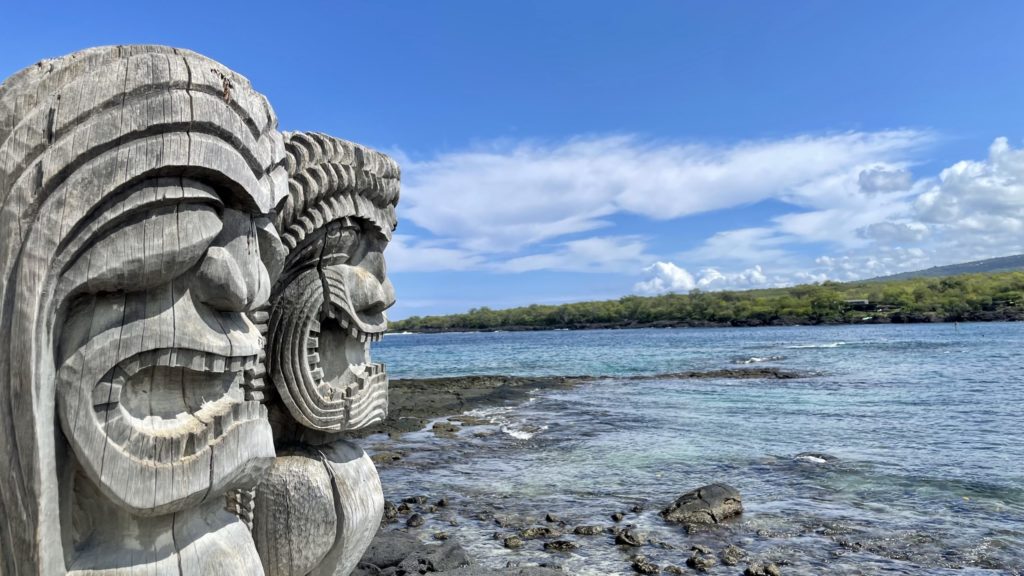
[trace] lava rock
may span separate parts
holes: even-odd
[[[551,513],[547,513],[545,517],[546,522],[556,523],[560,522],[560,518],[557,516]]]
[[[389,522],[394,520],[399,514],[397,506],[393,502],[385,501],[384,504],[384,509],[383,516],[385,520]]]
[[[735,545],[728,545],[722,552],[720,556],[722,563],[727,566],[734,566],[739,564],[746,556],[746,552],[741,548]]]
[[[384,466],[396,462],[402,459],[403,455],[402,453],[390,451],[382,451],[372,454],[371,459],[377,466]]]
[[[665,568],[665,573],[669,574],[678,575],[682,575],[686,573],[683,568],[673,565],[667,565]]]
[[[448,540],[450,536],[447,532],[442,531],[437,531],[433,535],[434,540],[440,541],[444,541]]]
[[[414,496],[403,498],[402,502],[405,504],[416,504],[420,505],[424,504],[428,501],[427,497],[422,495],[417,495],[419,496]]]
[[[443,508],[448,506],[448,502],[447,498],[443,497],[441,499],[437,501],[436,506],[440,508]]]
[[[660,567],[657,565],[652,563],[644,555],[636,555],[632,557],[632,567],[635,572],[646,575],[653,575],[660,574]]]
[[[611,519],[615,522],[619,522],[623,519],[625,515],[621,512],[616,512],[611,515]]]
[[[604,530],[600,526],[592,525],[583,525],[574,527],[573,533],[577,535],[597,535],[601,534]]]
[[[744,572],[744,576],[781,576],[781,570],[774,564],[764,564],[760,562],[753,562],[748,566]]]
[[[702,487],[682,495],[668,507],[660,512],[666,520],[686,525],[717,524],[728,518],[740,514],[743,510],[740,493],[736,489],[720,482]]]
[[[646,536],[642,533],[636,531],[630,528],[627,528],[620,531],[616,534],[615,541],[616,544],[621,545],[637,547],[643,546],[646,542]]]
[[[443,422],[437,422],[432,426],[432,430],[435,436],[445,438],[456,438],[460,427],[451,423]]]
[[[469,566],[472,562],[464,549],[456,543],[452,542],[439,545],[422,543],[413,535],[400,531],[380,531],[371,543],[352,576],[367,576],[383,574],[420,574],[424,569],[428,572],[443,572]],[[469,571],[464,573],[482,573]]]
[[[413,528],[422,526],[425,522],[425,520],[420,514],[416,513],[410,516],[407,521],[406,525]]]
[[[519,537],[515,535],[504,538],[502,542],[504,547],[510,549],[514,549],[521,548],[525,544],[523,540]]]
[[[714,556],[711,550],[703,546],[693,546],[691,555],[686,562],[687,566],[701,572],[706,572],[716,565],[717,561]]]
[[[578,545],[570,541],[564,540],[555,540],[553,541],[544,543],[544,550],[548,551],[569,552],[577,549]]]
[[[519,536],[525,539],[550,538],[555,538],[562,535],[561,531],[545,526],[538,526],[524,529],[520,531]]]

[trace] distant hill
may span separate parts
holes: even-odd
[[[939,266],[917,271],[907,272],[892,275],[873,278],[865,282],[877,282],[918,278],[948,277],[966,274],[1004,272],[1024,270],[1024,254],[986,259],[944,266]]]

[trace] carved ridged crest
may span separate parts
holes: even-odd
[[[389,240],[396,225],[395,207],[399,198],[400,171],[396,162],[386,155],[357,144],[318,133],[294,132],[285,134],[286,166],[289,176],[289,195],[276,214],[275,225],[290,250],[299,244],[310,234],[328,222],[346,216],[355,216],[368,220]]]

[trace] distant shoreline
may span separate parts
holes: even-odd
[[[907,324],[931,324],[1013,322],[1024,321],[1024,314],[1015,312],[989,314],[963,319],[946,319],[925,317],[918,319],[902,317],[898,319],[879,317],[868,320],[835,322],[816,322],[812,320],[787,322],[778,321],[767,323],[746,323],[684,322],[662,321],[643,323],[573,324],[546,326],[527,326],[523,325],[492,327],[454,327],[445,329],[427,328],[405,328],[389,330],[387,334],[431,334],[469,332],[529,332],[552,331],[607,330],[617,330],[663,328],[745,328],[768,327],[819,326]]]

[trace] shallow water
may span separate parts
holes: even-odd
[[[426,432],[405,436],[400,445],[413,453],[397,465],[380,470],[386,493],[391,499],[414,494],[447,495],[454,505],[446,514],[458,527],[432,520],[423,533],[446,529],[490,565],[554,560],[575,574],[631,574],[626,552],[611,545],[611,536],[569,537],[582,545],[575,554],[548,554],[536,540],[517,552],[506,550],[490,536],[499,528],[482,511],[542,518],[546,511],[558,513],[570,524],[612,524],[608,514],[641,505],[644,510],[623,520],[678,549],[644,548],[639,551],[658,563],[684,564],[691,544],[708,544],[717,550],[734,542],[756,557],[788,562],[784,574],[1013,574],[1024,570],[1024,359],[1024,323],[918,325],[478,333],[388,336],[375,350],[375,358],[387,363],[391,378],[486,374],[614,376],[704,370],[748,364],[809,372],[815,376],[796,380],[600,380],[570,390],[540,392],[526,404],[480,411],[494,424],[465,428],[457,440],[438,439]],[[740,519],[716,531],[693,535],[663,521],[656,512],[683,492],[719,480],[741,491],[746,511]],[[839,458],[827,464],[793,459],[803,451],[825,452]],[[743,570],[718,565],[711,574],[736,574]]]

